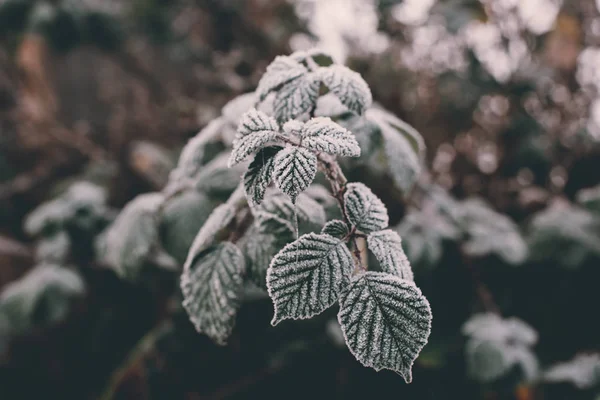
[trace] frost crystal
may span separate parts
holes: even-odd
[[[274,102],[274,111],[276,119],[280,122],[283,123],[289,120],[294,119],[308,112],[315,107],[319,92],[321,82],[317,73],[310,73],[283,86],[281,90],[277,92]]]
[[[284,147],[278,146],[271,146],[262,149],[257,153],[254,159],[250,164],[243,178],[246,196],[252,204],[260,204],[264,198],[265,192],[272,180],[272,176],[274,169],[274,159],[276,155]]]
[[[365,185],[361,183],[351,183],[346,186],[346,191],[344,194],[344,204],[346,212],[351,223],[359,230],[365,233],[381,230],[388,226],[389,220],[385,206],[379,198]]]
[[[395,232],[387,228],[386,230],[374,232],[368,235],[367,240],[368,247],[373,253],[379,262],[383,271],[393,274],[403,279],[410,281],[414,281],[414,276],[409,262],[402,248],[402,244],[400,236]]]
[[[275,120],[264,113],[255,109],[252,109],[244,114],[237,130],[236,136],[233,143],[233,147],[229,162],[230,167],[242,161],[251,154],[255,152],[270,141],[274,140],[279,129]]]
[[[267,273],[267,284],[269,295],[274,302],[275,312],[272,322],[273,326],[285,319],[306,319],[320,313],[330,306],[337,300],[339,292],[348,280],[353,267],[352,255],[344,242],[329,235],[309,233],[284,247],[273,259]]]
[[[302,64],[288,56],[277,56],[272,63],[268,66],[266,71],[259,82],[256,92],[259,100],[261,101],[272,91],[300,77],[309,71]]]
[[[350,110],[358,114],[362,114],[372,103],[372,96],[369,87],[362,77],[357,73],[342,65],[334,65],[322,70],[321,78],[325,86],[327,86],[332,93],[336,95],[345,106]]]
[[[340,296],[340,307],[338,318],[348,346],[353,355],[364,365],[378,370],[389,369],[401,374],[407,383],[411,383],[413,362],[427,342],[430,333],[432,316],[429,304],[418,288],[412,283],[390,274],[378,272],[367,272],[354,277],[349,285]]]
[[[331,220],[325,224],[323,228],[321,233],[330,235],[337,238],[342,239],[349,235],[349,229],[345,222],[338,220]]]
[[[195,257],[190,268],[186,268],[181,278],[181,287],[184,298],[183,305],[198,332],[204,333],[220,345],[225,345],[235,323],[235,317],[240,302],[239,296],[243,287],[243,275],[245,268],[244,258],[238,247],[229,242],[224,242],[211,247]]]
[[[302,129],[301,134],[303,146],[318,152],[323,152],[336,155],[354,157],[358,157],[361,153],[360,148],[353,134],[327,117],[316,117],[307,122]]]
[[[317,159],[315,155],[309,151],[305,149],[293,146],[288,146],[278,153],[275,158],[275,180],[278,188],[295,202],[298,195],[308,187],[315,177],[317,168]]]

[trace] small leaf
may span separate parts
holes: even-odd
[[[301,132],[302,142],[303,146],[316,151],[343,156],[356,157],[360,156],[361,152],[360,148],[354,136],[351,132],[334,122],[330,118],[322,117],[316,117],[307,122],[303,127]]]
[[[367,240],[368,247],[373,253],[379,262],[384,272],[388,272],[408,281],[414,281],[414,276],[410,264],[402,248],[402,242],[400,236],[395,232],[389,229],[373,232],[368,235]]]
[[[324,225],[326,220],[325,208],[315,200],[304,193],[301,193],[296,200],[295,204],[285,195],[279,192],[270,192],[261,204],[260,210],[273,214],[287,221],[293,221],[295,213],[300,220],[306,221],[312,224],[320,226]]]
[[[297,79],[307,73],[308,71],[301,63],[287,56],[277,56],[272,63],[268,66],[266,71],[259,82],[256,91],[259,101],[261,101],[272,91],[277,89],[283,85]]]
[[[244,257],[238,247],[229,242],[223,242],[211,247],[194,257],[189,268],[185,268],[181,280],[181,287],[184,298],[183,305],[198,332],[204,333],[220,345],[225,345],[235,323],[235,318],[240,302],[240,295],[243,288],[243,276],[245,269]]]
[[[359,230],[365,233],[381,230],[388,226],[389,220],[386,207],[382,202],[368,187],[361,183],[351,183],[346,186],[346,190],[344,194],[344,206],[350,222]]]
[[[331,220],[326,223],[321,232],[323,234],[327,234],[339,239],[346,238],[349,234],[349,229],[346,223],[340,220]]]
[[[271,182],[275,164],[275,157],[279,151],[283,149],[281,146],[271,146],[262,149],[257,153],[254,159],[250,164],[243,178],[245,193],[251,204],[260,204],[264,198],[265,192]]]
[[[340,307],[338,318],[348,346],[351,352],[362,364],[375,370],[390,369],[401,375],[408,384],[412,379],[412,365],[420,352],[427,342],[431,329],[431,310],[428,302],[419,289],[412,283],[390,274],[379,272],[367,272],[354,277],[349,285],[340,296]]]
[[[255,222],[240,240],[239,245],[246,256],[247,262],[248,277],[260,288],[266,289],[266,276],[269,265],[271,261],[274,257],[285,245],[294,240],[294,229],[290,223],[272,214],[262,213],[256,216]]]
[[[292,146],[288,146],[278,153],[275,158],[275,180],[278,188],[295,202],[298,195],[306,189],[315,178],[317,167],[317,159],[315,155],[306,149]]]
[[[267,284],[269,295],[273,301],[275,309],[275,314],[271,323],[275,325],[284,319],[306,319],[320,313],[333,304],[337,299],[339,292],[347,281],[354,265],[351,253],[344,242],[329,235],[309,233],[287,245],[273,258],[267,273]]]
[[[278,132],[279,128],[275,120],[264,113],[255,109],[252,109],[245,113],[238,127],[236,135],[233,143],[233,147],[229,162],[230,167],[242,161],[251,154],[258,150],[267,143],[275,139]]]
[[[278,91],[274,101],[274,113],[277,120],[281,123],[294,119],[308,112],[315,107],[319,92],[321,82],[317,73],[310,73],[289,83],[284,86]]]
[[[321,75],[324,84],[332,93],[336,95],[345,106],[350,110],[358,114],[362,114],[372,103],[372,96],[368,85],[359,74],[342,65],[333,65],[323,69]]]

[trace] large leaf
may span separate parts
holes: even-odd
[[[309,73],[284,85],[277,93],[274,100],[274,113],[277,120],[281,123],[294,119],[308,112],[316,107],[316,103],[318,96],[321,82],[317,73]]]
[[[368,247],[373,253],[379,262],[384,272],[388,272],[406,280],[413,281],[414,277],[410,264],[402,248],[402,242],[400,236],[395,232],[389,229],[370,233],[367,238],[367,243]]]
[[[298,195],[306,189],[315,178],[317,167],[317,159],[315,155],[309,151],[305,149],[293,146],[287,146],[275,156],[275,180],[278,188],[295,202]]]
[[[351,253],[344,242],[329,235],[309,233],[284,247],[273,259],[267,273],[267,285],[269,294],[276,310],[271,324],[275,325],[284,319],[306,319],[322,312],[336,301],[340,291],[348,280],[354,265]]]
[[[235,318],[240,302],[240,296],[243,286],[243,276],[245,269],[244,257],[238,247],[229,242],[222,242],[203,251],[192,260],[189,268],[185,268],[181,278],[181,287],[184,298],[183,305],[198,332],[206,334],[218,344],[225,345],[235,323]]]
[[[362,77],[357,73],[342,65],[333,65],[321,70],[321,78],[325,86],[334,94],[339,98],[342,103],[350,110],[358,114],[362,114],[372,103],[372,96],[369,87]]]
[[[389,369],[399,373],[408,384],[412,379],[412,365],[420,352],[427,342],[430,333],[432,316],[429,303],[414,284],[390,274],[378,272],[367,272],[354,277],[349,285],[341,294],[338,318],[348,346],[353,355],[364,365],[376,370]]]
[[[365,233],[381,230],[388,226],[389,220],[386,207],[380,199],[365,185],[361,183],[349,183],[344,194],[344,207],[349,220],[356,229]]]
[[[238,127],[235,139],[233,143],[233,147],[229,162],[230,167],[242,161],[251,154],[257,151],[270,141],[274,140],[279,130],[279,128],[275,120],[264,113],[255,109],[252,109],[245,113]]]
[[[243,178],[245,192],[248,199],[251,204],[260,204],[264,198],[266,190],[270,183],[271,183],[275,165],[275,157],[282,147],[278,146],[270,146],[260,150],[256,155],[254,159],[250,164]]]
[[[360,148],[354,136],[351,132],[334,122],[330,118],[322,117],[316,117],[307,122],[302,128],[300,135],[302,139],[302,145],[312,150],[341,156],[356,157],[360,156]]]
[[[381,109],[371,108],[366,113],[366,117],[378,127],[380,133],[384,140],[384,147],[389,171],[397,187],[406,193],[410,190],[416,181],[422,169],[425,148],[423,139],[417,131],[413,128],[393,115]]]
[[[271,261],[274,257],[285,245],[294,240],[294,231],[293,227],[289,222],[278,217],[272,214],[262,213],[255,216],[255,222],[240,240],[239,245],[246,257],[247,263],[248,277],[259,287],[266,289],[266,276],[269,265]]]
[[[307,68],[299,62],[288,56],[277,56],[272,63],[268,66],[266,71],[259,82],[256,90],[256,94],[261,102],[270,92],[279,88],[285,84],[294,81],[308,72]]]

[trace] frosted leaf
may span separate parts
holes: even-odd
[[[294,231],[293,227],[289,222],[278,217],[272,214],[261,213],[256,216],[255,222],[240,240],[239,245],[246,257],[247,263],[247,272],[248,276],[258,287],[266,289],[266,276],[269,265],[274,256],[288,243],[294,240]]]
[[[254,159],[250,164],[243,178],[245,192],[246,196],[251,204],[260,204],[264,198],[266,189],[271,182],[275,164],[275,157],[279,151],[283,149],[281,146],[270,146],[260,150],[256,155]]]
[[[212,121],[195,136],[189,140],[181,152],[177,166],[171,173],[169,179],[172,181],[177,181],[195,176],[204,164],[209,160],[212,155],[209,150],[211,145],[215,143],[225,123],[224,118],[217,118]]]
[[[577,202],[587,209],[597,214],[600,214],[600,184],[591,188],[586,188],[581,190],[577,193],[576,198]]]
[[[99,239],[100,243],[99,253],[107,264],[116,269],[117,273],[124,277],[135,277],[147,261],[153,249],[159,238],[157,211],[163,200],[163,195],[159,193],[149,193],[140,195],[128,203],[114,221],[103,233]]]
[[[277,56],[271,64],[267,68],[265,73],[259,82],[256,90],[256,94],[260,102],[272,91],[277,89],[283,85],[299,78],[308,72],[307,68],[297,61],[290,57],[286,56]]]
[[[358,114],[362,114],[372,103],[372,96],[368,85],[359,74],[342,65],[333,65],[321,70],[321,78],[330,91],[337,96],[344,105],[350,110]]]
[[[274,100],[274,114],[277,120],[281,123],[294,119],[308,112],[315,107],[318,96],[321,83],[319,79],[319,75],[315,73],[309,73],[293,81],[282,87],[277,93]]]
[[[301,132],[302,142],[303,146],[318,152],[323,152],[335,155],[354,157],[360,156],[361,152],[360,148],[353,134],[327,117],[316,117],[307,122],[303,127]]]
[[[306,189],[315,178],[317,167],[317,159],[315,155],[309,151],[305,149],[293,146],[287,146],[275,156],[275,167],[274,171],[275,179],[278,188],[295,202],[298,195]]]
[[[68,233],[64,230],[60,230],[51,235],[46,235],[36,243],[35,256],[36,261],[41,262],[57,263],[59,264],[66,263],[69,257],[71,246],[71,240]]]
[[[403,279],[410,281],[414,281],[414,276],[409,262],[402,248],[402,242],[400,236],[395,232],[389,229],[370,233],[367,238],[367,243],[368,247],[374,254],[381,266],[383,271],[393,274]]]
[[[299,62],[307,62],[307,58],[311,58],[318,66],[328,66],[334,63],[333,57],[327,52],[321,49],[315,48],[307,50],[303,50],[297,51],[291,54],[290,57]]]
[[[300,136],[302,131],[303,126],[304,128],[304,123],[300,121],[292,119],[288,121],[284,124],[282,128],[285,133],[289,135],[293,135]]]
[[[349,229],[347,225],[344,221],[340,220],[331,220],[326,223],[323,227],[321,233],[329,235],[339,239],[343,239],[349,235]]]
[[[85,295],[85,283],[78,273],[70,269],[52,264],[40,264],[31,270],[21,278],[6,285],[0,295],[0,319],[4,320],[12,334],[20,334],[25,333],[35,326],[47,326],[61,321],[66,317],[75,299]]]
[[[284,319],[306,319],[322,312],[330,306],[337,300],[339,292],[347,282],[354,265],[351,253],[344,242],[329,235],[310,233],[287,245],[273,258],[267,273],[267,284],[269,295],[274,303],[275,313],[271,323],[275,325]]]
[[[386,207],[380,199],[365,185],[361,183],[349,183],[344,194],[344,205],[346,213],[350,222],[360,231],[367,233],[384,229],[388,226],[389,220]]]
[[[231,168],[228,167],[228,161],[229,155],[225,152],[217,156],[202,168],[194,178],[191,185],[197,190],[212,196],[221,196],[226,198],[239,186],[240,176],[243,172],[243,165],[237,165]]]
[[[388,168],[397,187],[406,193],[410,190],[416,181],[422,169],[425,148],[423,139],[415,129],[393,115],[383,110],[372,108],[366,112],[367,119],[375,124],[378,128],[384,142],[384,149],[387,161]]]
[[[205,334],[220,345],[225,345],[234,327],[236,314],[240,303],[240,297],[243,287],[243,276],[245,269],[245,263],[244,258],[239,248],[231,242],[223,242],[209,248],[192,258],[190,268],[185,268],[181,278],[181,287],[184,298],[183,305],[197,331]]]
[[[345,117],[355,116],[355,114],[351,113],[346,106],[343,105],[339,99],[333,93],[329,92],[329,93],[319,97],[317,101],[317,106],[315,110],[315,117],[330,117],[336,120],[341,119],[345,119]]]
[[[469,199],[460,203],[457,213],[459,219],[468,236],[463,248],[467,254],[474,256],[482,256],[490,254],[495,254],[509,264],[517,265],[523,262],[527,256],[527,247],[518,227],[510,218],[495,211],[480,199]]]
[[[507,350],[505,344],[498,342],[479,340],[472,340],[467,343],[465,350],[466,351],[467,373],[471,378],[483,383],[488,383],[500,378],[508,372],[513,366],[515,362],[511,352]]]
[[[522,320],[512,317],[504,319],[494,313],[481,313],[473,315],[463,326],[462,333],[476,339],[506,342],[514,342],[529,346],[533,345],[537,342],[538,338],[537,332]]]
[[[348,346],[352,354],[365,366],[373,368],[377,371],[388,369],[398,372],[409,384],[412,379],[412,365],[420,352],[427,342],[431,329],[432,314],[428,301],[414,284],[391,274],[370,271],[353,277],[349,286],[345,288],[340,297],[340,307],[338,318]]]
[[[233,220],[236,214],[236,209],[232,204],[224,203],[214,209],[202,227],[197,233],[193,241],[185,262],[186,268],[198,254],[202,252],[218,240],[218,236]]]
[[[587,389],[595,387],[600,384],[600,354],[580,354],[569,361],[552,365],[543,375],[543,380],[547,382],[570,382],[580,389]]]
[[[35,209],[26,217],[24,227],[25,232],[32,236],[40,235],[45,230],[53,230],[53,228],[60,228],[64,225],[65,221],[69,219],[72,214],[72,209],[68,201],[60,197],[53,200],[43,203]]]
[[[245,113],[238,127],[235,139],[234,139],[232,152],[229,161],[230,167],[242,161],[251,154],[257,151],[268,142],[274,140],[279,130],[279,128],[275,120],[264,113],[255,109],[252,109]]]
[[[274,214],[287,221],[293,221],[295,213],[300,220],[306,221],[319,226],[325,224],[326,218],[325,211],[322,205],[304,193],[301,193],[296,200],[295,204],[284,194],[276,192],[270,192],[261,204],[259,209],[268,213]]]
[[[237,126],[244,113],[255,107],[254,106],[255,102],[256,104],[257,97],[255,92],[251,92],[249,93],[245,93],[234,98],[228,102],[224,105],[221,111],[223,117],[230,125]]]
[[[162,212],[162,219],[160,225],[160,229],[161,241],[165,250],[183,266],[189,250],[200,228],[204,225],[213,209],[218,205],[217,201],[202,193],[193,190],[189,190],[169,200],[166,204]]]

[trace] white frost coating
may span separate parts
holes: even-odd
[[[580,389],[588,389],[600,384],[600,354],[579,354],[570,361],[556,364],[548,369],[543,376],[544,381],[549,382],[570,382]]]
[[[297,197],[295,205],[287,196],[279,192],[270,192],[261,204],[259,210],[273,214],[287,221],[292,221],[296,215],[301,220],[306,221],[321,226],[325,224],[326,220],[326,213],[324,207],[315,200],[304,193],[302,193]]]
[[[378,371],[385,369],[393,370],[402,376],[408,384],[412,381],[412,365],[420,352],[427,342],[431,329],[432,314],[428,301],[414,284],[390,274],[378,272],[368,272],[353,277],[349,286],[340,294],[340,309],[338,317],[347,344],[351,352],[364,366],[371,367]]]
[[[275,215],[261,212],[255,214],[255,222],[239,241],[238,244],[246,257],[247,265],[247,276],[260,288],[266,289],[266,276],[269,265],[274,256],[287,244],[295,239],[294,229],[289,222]]]
[[[229,162],[230,167],[242,161],[251,154],[257,151],[268,142],[274,140],[279,129],[275,120],[264,113],[255,109],[252,109],[245,113],[238,127],[236,135],[233,143],[233,147]]]
[[[184,298],[183,305],[198,332],[204,333],[220,345],[225,345],[235,323],[235,318],[240,302],[239,298],[243,287],[243,276],[245,269],[244,257],[238,247],[230,242],[222,242],[208,249],[197,257],[192,267],[185,270],[181,278],[181,287]]]
[[[319,75],[315,72],[311,72],[283,86],[277,93],[274,100],[274,113],[277,120],[281,123],[294,119],[308,112],[315,107],[318,96],[321,83]]]
[[[325,86],[327,86],[332,93],[337,96],[342,103],[350,110],[358,114],[362,114],[372,103],[372,95],[368,85],[361,76],[361,75],[342,65],[334,65],[321,70],[321,78]]]
[[[330,235],[337,238],[341,239],[347,237],[349,233],[349,228],[345,222],[340,220],[331,220],[326,223],[322,229],[321,233]]]
[[[231,222],[235,216],[236,212],[235,207],[227,203],[224,203],[215,208],[195,237],[190,249],[184,266],[184,270],[190,268],[197,255],[209,247],[215,240],[215,236]]]
[[[389,220],[386,207],[378,197],[365,185],[361,183],[349,183],[344,194],[344,207],[349,220],[357,229],[365,233],[381,230],[388,226]]]
[[[284,247],[273,259],[267,272],[267,288],[275,308],[275,313],[271,324],[275,325],[284,319],[306,319],[322,312],[336,301],[339,293],[348,280],[353,267],[352,255],[344,242],[329,235],[309,233]]]
[[[409,262],[403,250],[400,236],[395,232],[387,228],[386,230],[374,232],[368,235],[367,240],[368,247],[374,254],[381,266],[383,271],[393,274],[403,279],[410,281],[414,281],[414,275]]]
[[[353,134],[349,131],[327,117],[316,117],[307,122],[301,130],[302,144],[305,147],[318,152],[323,152],[335,155],[354,157],[359,157],[362,152]]]
[[[256,94],[260,102],[272,91],[278,88],[282,85],[290,82],[300,77],[309,71],[302,64],[288,56],[277,56],[272,63],[268,66],[266,71],[259,82],[256,90]]]
[[[299,136],[301,133],[304,123],[300,121],[296,120],[288,120],[283,126],[283,131],[289,135],[294,135]]]
[[[497,341],[514,342],[525,345],[531,346],[537,343],[538,335],[536,331],[523,321],[514,317],[504,319],[495,313],[480,313],[472,316],[462,327],[462,333],[476,339]]]
[[[270,146],[260,150],[256,155],[254,159],[250,164],[243,177],[245,194],[250,204],[260,204],[264,198],[266,190],[272,180],[272,176],[274,171],[274,162],[276,154],[283,149],[281,146]]]
[[[291,198],[292,202],[295,202],[298,195],[306,189],[315,178],[317,167],[317,159],[315,155],[309,151],[305,149],[293,146],[288,146],[276,155],[274,172],[276,185],[280,190]]]

